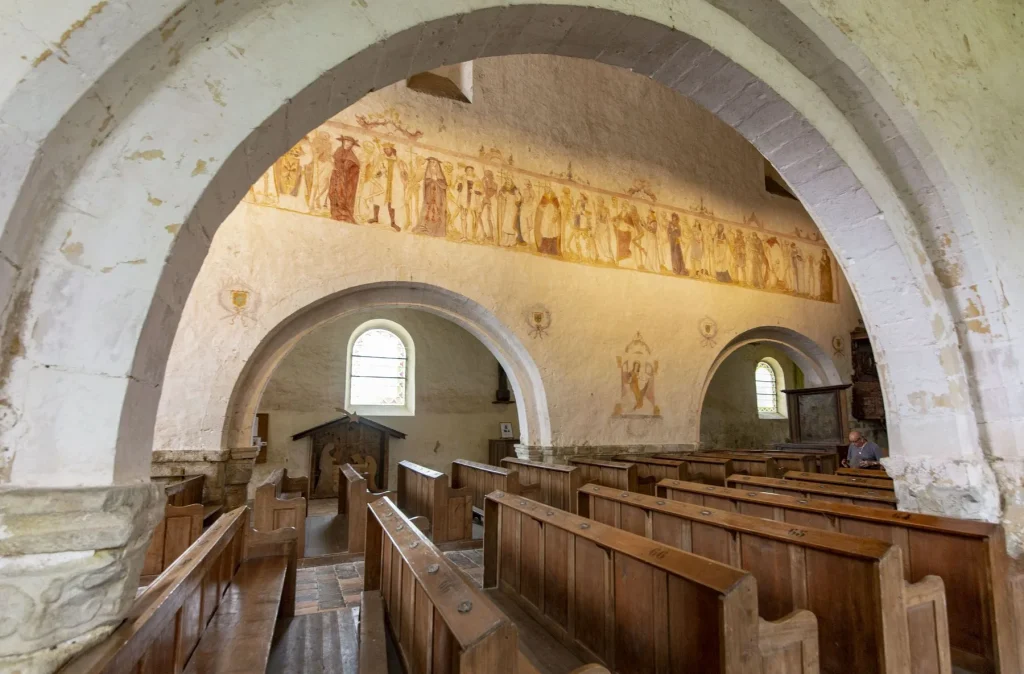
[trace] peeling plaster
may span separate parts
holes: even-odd
[[[191,173],[193,177],[206,173],[207,162],[201,159],[197,161],[195,167]]]
[[[73,22],[69,28],[64,32],[56,45],[62,52],[68,53],[65,45],[73,33],[85,26],[92,18],[101,12],[108,4],[107,0],[100,0],[102,1],[92,6],[86,15],[82,18]]]
[[[150,150],[137,151],[126,157],[127,160],[132,161],[142,160],[149,161],[156,159],[164,160],[165,159],[163,150],[156,149]]]
[[[149,203],[155,206],[159,206],[163,204],[163,200],[160,199],[149,194],[147,199]]]
[[[219,105],[223,107],[227,105],[222,96],[221,81],[217,80],[212,81],[207,79],[205,83],[212,96],[213,100]]]

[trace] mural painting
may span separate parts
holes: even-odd
[[[659,361],[652,358],[651,350],[638,331],[634,338],[626,346],[623,354],[616,357],[616,361],[620,379],[620,400],[614,406],[613,417],[660,417],[661,413],[655,398],[655,381],[659,367]]]
[[[396,232],[492,246],[574,262],[626,269],[737,286],[827,302],[837,302],[834,265],[828,249],[819,242],[766,230],[752,217],[745,223],[726,222],[703,210],[688,210],[659,203],[642,179],[624,194],[522,169],[496,150],[482,151],[476,158],[422,144],[418,136],[396,126],[394,136],[351,125],[330,121],[307,135],[254,184],[245,198],[248,202],[358,225],[386,228]]]

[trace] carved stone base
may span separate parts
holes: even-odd
[[[697,447],[693,444],[626,445],[586,445],[562,447],[543,447],[523,445],[515,445],[516,456],[521,459],[550,463],[563,464],[567,463],[569,458],[576,456],[580,457],[607,458],[621,454],[644,454],[690,452],[696,451]]]
[[[223,504],[226,511],[245,504],[247,487],[252,475],[255,459],[259,451],[259,447],[244,447],[231,449],[211,450],[158,450],[153,452],[151,475],[155,477],[178,477],[188,475],[205,475],[203,499],[205,503]]]
[[[101,639],[119,623],[135,598],[143,558],[151,535],[164,510],[163,489],[148,483],[123,486],[57,489],[0,487],[0,608],[0,671],[51,672],[79,651]]]

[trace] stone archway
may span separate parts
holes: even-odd
[[[1002,515],[999,488],[1007,505],[1021,501],[1016,439],[1024,423],[1012,412],[1024,402],[1019,373],[1024,338],[1009,332],[1023,303],[1009,303],[997,269],[1008,253],[985,228],[987,211],[963,184],[952,184],[930,141],[869,59],[810,3],[742,2],[630,3],[623,0],[592,0],[587,7],[563,2],[505,3],[483,0],[418,3],[339,3],[322,0],[259,4],[189,0],[173,7],[154,2],[94,6],[55,32],[51,47],[18,21],[18,38],[1,49],[22,76],[6,78],[0,104],[3,186],[0,192],[0,297],[5,308],[1,368],[4,406],[0,420],[0,481],[21,488],[129,485],[146,479],[163,370],[184,302],[217,228],[255,178],[309,129],[371,90],[438,65],[503,54],[544,53],[595,59],[642,73],[702,104],[749,139],[779,170],[817,221],[858,297],[880,363],[901,504],[994,520]],[[0,638],[0,657],[46,649],[70,638],[65,630],[38,639]],[[81,634],[114,622],[127,605],[128,594],[74,629]],[[125,547],[110,537],[80,543],[88,550]]]
[[[695,436],[700,439],[700,425],[708,390],[715,375],[727,358],[746,346],[762,343],[768,343],[779,349],[795,363],[804,374],[807,386],[825,386],[843,383],[841,375],[830,357],[815,341],[791,329],[778,326],[763,326],[744,331],[730,340],[721,350],[706,372],[701,390],[698,409],[695,417],[697,425]]]
[[[266,335],[246,362],[224,410],[223,447],[241,447],[250,444],[252,422],[264,389],[277,366],[300,339],[324,323],[356,311],[374,308],[410,308],[438,315],[460,326],[482,342],[508,373],[517,403],[521,440],[525,444],[550,444],[551,431],[545,392],[537,366],[521,342],[490,312],[475,302],[439,287],[418,283],[381,283],[354,287],[327,297],[294,313]]]

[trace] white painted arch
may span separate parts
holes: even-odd
[[[242,447],[250,445],[252,422],[264,390],[277,366],[301,339],[321,325],[357,311],[386,308],[403,308],[424,311],[444,318],[466,330],[484,344],[506,371],[516,399],[521,441],[525,444],[548,445],[551,441],[551,426],[545,391],[539,370],[524,345],[494,314],[475,302],[456,293],[430,284],[390,282],[359,285],[327,296],[296,311],[266,334],[250,356],[234,387],[223,414],[223,447]]]
[[[55,57],[14,58],[25,78],[6,82],[0,104],[6,162],[0,196],[0,289],[6,302],[2,379],[7,408],[0,418],[1,478],[21,485],[122,483],[146,478],[162,374],[181,309],[215,231],[251,183],[305,132],[371,90],[443,63],[514,53],[547,53],[594,59],[632,69],[692,98],[742,133],[773,162],[810,211],[842,266],[863,311],[881,366],[892,447],[905,505],[919,505],[931,477],[914,466],[963,463],[953,488],[973,495],[971,515],[996,518],[1001,509],[989,463],[992,428],[1010,438],[1024,426],[1010,410],[980,413],[987,398],[1024,400],[1024,393],[988,365],[999,351],[1019,348],[1007,335],[970,329],[981,308],[1001,305],[992,269],[974,234],[960,202],[922,133],[864,55],[806,2],[678,0],[659,4],[604,0],[523,3],[470,0],[341,3],[319,0],[208,3],[144,1],[84,10]],[[986,294],[968,313],[969,287]]]

